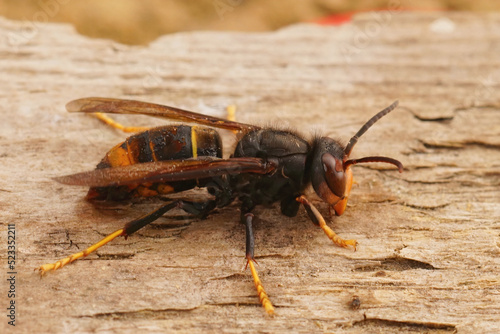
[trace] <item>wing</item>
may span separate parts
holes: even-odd
[[[94,187],[100,187],[115,186],[133,184],[140,184],[150,182],[168,182],[208,178],[227,174],[234,175],[245,173],[266,174],[275,171],[275,165],[258,158],[231,158],[229,159],[209,159],[175,160],[143,163],[131,165],[100,169],[54,178],[58,182],[70,185],[78,185]]]
[[[258,126],[250,125],[192,112],[178,108],[151,103],[132,100],[127,100],[110,98],[90,97],[71,101],[66,106],[67,111],[72,112],[79,112],[92,113],[96,112],[124,114],[140,114],[180,121],[191,122],[213,127],[237,131],[247,131],[260,128]]]

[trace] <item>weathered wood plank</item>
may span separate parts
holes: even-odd
[[[368,13],[341,27],[298,25],[272,33],[181,33],[163,37],[147,47],[128,47],[107,41],[84,38],[65,25],[39,24],[36,31],[23,30],[23,23],[0,19],[0,30],[5,37],[0,47],[2,76],[0,94],[0,214],[2,226],[15,221],[18,235],[18,330],[25,332],[163,331],[194,332],[375,332],[393,333],[412,330],[467,333],[495,332],[500,319],[499,202],[500,121],[499,70],[500,15]],[[226,105],[236,103],[238,121],[296,127],[307,135],[316,131],[348,140],[371,115],[399,98],[400,108],[375,125],[360,141],[353,152],[356,157],[377,154],[399,158],[406,166],[403,175],[379,165],[355,167],[356,184],[346,214],[332,220],[331,226],[343,237],[357,239],[360,245],[356,252],[335,247],[301,212],[295,220],[282,217],[276,207],[257,210],[260,220],[256,225],[256,253],[263,282],[277,309],[277,317],[267,318],[258,303],[249,272],[244,272],[244,229],[236,222],[237,204],[216,213],[203,221],[172,221],[165,218],[126,240],[118,240],[88,257],[40,280],[32,269],[88,246],[159,203],[145,202],[116,210],[98,210],[82,199],[87,189],[57,185],[50,177],[92,169],[108,149],[126,137],[86,116],[65,113],[64,104],[83,96],[105,96],[140,99],[222,116]],[[160,120],[123,116],[118,118],[127,124],[158,125]],[[362,302],[358,310],[348,306],[355,294]],[[4,318],[0,328],[10,329]],[[228,152],[232,136],[227,134]]]

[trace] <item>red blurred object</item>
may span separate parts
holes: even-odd
[[[335,14],[316,20],[315,23],[322,25],[340,25],[345,23],[351,21],[352,17],[357,12],[350,12],[352,13]]]
[[[333,14],[316,20],[313,22],[322,25],[341,25],[347,22],[351,21],[352,17],[356,14],[360,13],[367,12],[388,11],[386,10],[402,12],[403,11],[411,11],[428,12],[441,11],[446,10],[441,8],[430,8],[408,7],[403,8],[395,8],[391,9],[387,8],[369,9],[357,11],[338,14]]]

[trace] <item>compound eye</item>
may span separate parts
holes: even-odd
[[[345,196],[346,183],[346,174],[344,173],[343,162],[340,160],[334,157],[329,153],[325,153],[322,157],[323,169],[324,169],[325,177],[328,186],[333,193],[341,199]]]

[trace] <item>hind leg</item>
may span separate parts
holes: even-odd
[[[47,271],[56,270],[80,258],[86,257],[91,253],[120,236],[127,237],[133,233],[151,223],[159,218],[167,212],[175,208],[180,208],[189,213],[196,215],[206,214],[214,208],[213,201],[208,201],[203,203],[199,203],[177,200],[166,204],[146,215],[127,223],[120,229],[112,233],[83,251],[71,255],[54,263],[45,264],[35,269],[43,276]]]
[[[140,132],[145,131],[149,129],[149,127],[139,127],[125,126],[120,123],[119,123],[112,118],[105,114],[100,112],[96,112],[96,113],[89,114],[98,119],[109,126],[127,133],[136,132]]]

